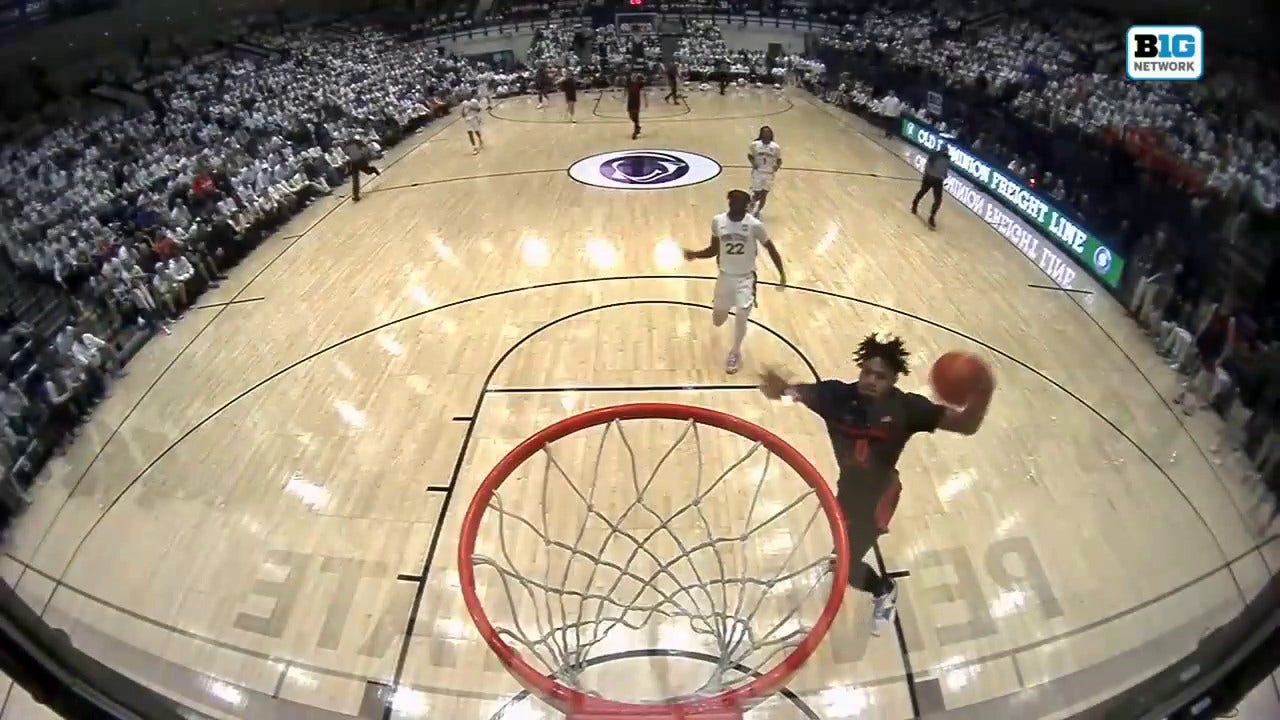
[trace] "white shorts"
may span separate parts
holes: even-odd
[[[482,123],[482,118],[478,115],[475,116],[463,118],[469,130],[474,131],[480,131]]]
[[[720,274],[717,278],[714,291],[713,310],[725,312],[734,307],[740,311],[749,311],[755,306],[756,294],[756,275],[752,273],[747,275],[738,275]]]
[[[773,184],[775,173],[760,171],[752,171],[751,178],[751,190],[753,193],[766,191],[770,191]]]

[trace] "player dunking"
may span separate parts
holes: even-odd
[[[641,105],[647,108],[648,103],[644,77],[636,72],[628,81],[626,89],[627,103],[627,112],[633,123],[633,129],[632,140],[637,139],[641,133],[640,116]]]
[[[728,210],[712,218],[710,244],[702,250],[683,250],[686,260],[716,258],[719,271],[715,286],[713,305],[713,324],[717,327],[724,325],[731,308],[735,315],[733,343],[726,360],[726,373],[733,374],[740,370],[742,359],[741,346],[746,333],[749,315],[755,304],[756,278],[755,267],[759,245],[764,247],[778,271],[780,289],[786,286],[786,278],[781,256],[769,238],[762,222],[747,213],[750,195],[744,191],[735,189],[728,193]]]
[[[782,165],[782,156],[780,146],[775,142],[772,129],[768,126],[761,126],[757,139],[751,142],[748,149],[748,158],[752,171],[751,177],[752,207],[751,212],[758,217],[764,208],[776,174]]]
[[[863,560],[881,534],[886,533],[902,490],[896,465],[910,437],[916,433],[942,430],[967,435],[976,433],[985,418],[996,384],[989,374],[983,373],[962,410],[939,405],[919,394],[905,392],[896,387],[897,380],[908,373],[908,353],[900,339],[891,336],[881,341],[873,334],[863,339],[853,356],[861,371],[855,383],[829,379],[811,384],[791,384],[771,368],[762,374],[760,388],[765,397],[776,400],[786,395],[803,404],[820,416],[827,426],[839,469],[837,497],[846,525],[851,561],[848,584],[872,595],[874,602],[871,633],[876,636],[894,618],[898,588],[891,578],[880,575]]]
[[[576,123],[575,113],[576,97],[576,80],[572,68],[565,68],[560,84],[565,100],[568,116],[571,123]]]
[[[482,108],[479,99],[474,95],[463,101],[461,108],[461,114],[467,127],[467,136],[472,148],[473,155],[484,149],[484,141],[481,133],[482,121]]]

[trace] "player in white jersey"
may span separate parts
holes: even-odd
[[[480,150],[484,149],[484,141],[481,133],[482,119],[482,108],[478,99],[473,95],[461,103],[460,111],[467,128],[467,136],[472,148],[473,154],[477,154]]]
[[[713,324],[718,327],[724,324],[732,308],[735,315],[733,342],[726,360],[726,372],[733,375],[740,369],[742,361],[741,346],[746,333],[750,313],[755,305],[756,277],[755,268],[759,246],[764,247],[778,271],[780,288],[785,287],[786,279],[781,256],[769,238],[762,221],[746,212],[752,197],[748,192],[735,189],[728,193],[728,211],[715,216],[712,220],[710,244],[702,250],[683,250],[686,260],[716,258],[719,271],[715,286],[713,305]]]
[[[492,89],[493,75],[487,71],[478,74],[480,75],[476,78],[478,99],[483,103],[485,109],[492,109]]]
[[[752,214],[759,216],[765,205],[776,174],[782,165],[782,156],[780,146],[775,142],[772,129],[768,126],[762,126],[759,131],[758,138],[749,145],[748,158],[751,169]]]

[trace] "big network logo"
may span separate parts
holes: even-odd
[[[1126,39],[1126,72],[1129,79],[1143,81],[1176,81],[1199,80],[1204,74],[1204,40],[1202,28],[1192,25],[1138,25],[1129,28]]]

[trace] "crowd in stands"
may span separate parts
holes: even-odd
[[[456,88],[470,84],[476,69],[463,60],[441,56],[433,44],[407,43],[383,33],[338,31],[250,37],[259,53],[213,54],[147,79],[149,101],[143,108],[102,111],[63,126],[36,128],[20,143],[7,141],[0,151],[0,284],[6,287],[0,314],[0,471],[6,479],[3,496],[9,512],[51,454],[59,451],[94,404],[106,394],[131,352],[154,333],[162,333],[267,235],[314,199],[332,192],[348,178],[352,151],[377,155],[446,110]],[[25,318],[23,296],[54,298]]]
[[[571,68],[578,79],[589,86],[603,87],[617,83],[623,73],[642,72],[658,83],[663,83],[665,58],[660,35],[656,31],[632,32],[610,23],[593,29],[585,29],[579,24],[555,24],[537,29],[528,56],[528,65],[551,69],[554,73],[564,68]],[[685,20],[672,54],[684,79],[696,82],[709,81],[724,72],[735,82],[781,84],[786,73],[787,63],[769,61],[764,51],[727,48],[718,25],[706,20]],[[579,39],[585,32],[592,42],[584,48]],[[527,71],[515,73],[521,78],[532,77]]]
[[[675,53],[676,60],[685,68],[690,79],[699,81],[711,79],[717,72],[726,72],[735,80],[773,84],[781,83],[785,70],[783,62],[771,63],[764,51],[739,49],[734,51],[727,47],[719,27],[710,21],[690,21],[686,22],[685,36],[681,38]]]
[[[937,12],[893,12],[876,9],[852,20],[839,34],[825,39],[826,47],[838,50],[850,73],[848,93],[854,102],[876,101],[893,89],[914,113],[927,114],[926,91],[941,90],[952,106],[943,116],[973,143],[984,131],[991,136],[1003,130],[989,122],[992,108],[1001,105],[1010,115],[1052,131],[1063,147],[1025,148],[1025,139],[1003,149],[1019,154],[1017,163],[1062,178],[1070,176],[1063,167],[1076,150],[1070,145],[1082,135],[1125,135],[1124,140],[1152,144],[1144,158],[1152,173],[1178,191],[1173,200],[1202,191],[1237,200],[1246,207],[1273,214],[1280,191],[1280,160],[1275,129],[1266,127],[1252,110],[1261,104],[1236,98],[1230,106],[1220,101],[1232,84],[1221,77],[1206,85],[1127,82],[1116,61],[1121,52],[1115,43],[1100,43],[1097,38],[1115,38],[1117,25],[1085,15],[1046,17],[1011,17],[982,29],[957,31]],[[1108,214],[1112,230],[1118,230],[1120,218],[1107,207],[1079,208],[1082,215]]]
[[[1267,102],[1258,85],[1223,74],[1202,83],[1135,83],[1124,80],[1121,24],[1078,13],[1003,13],[972,26],[935,5],[923,10],[872,9],[847,19],[841,30],[824,38],[822,57],[833,73],[811,86],[830,101],[893,129],[902,115],[918,117],[1050,199],[1129,258],[1129,272],[1122,290],[1134,315],[1175,369],[1184,374],[1186,391],[1173,399],[1188,415],[1208,404],[1228,418],[1247,417],[1236,438],[1275,486],[1280,458],[1280,440],[1274,429],[1280,405],[1280,274],[1276,274],[1277,197],[1280,192],[1280,132],[1255,111]],[[1266,67],[1244,65],[1236,72],[1267,75]]]

